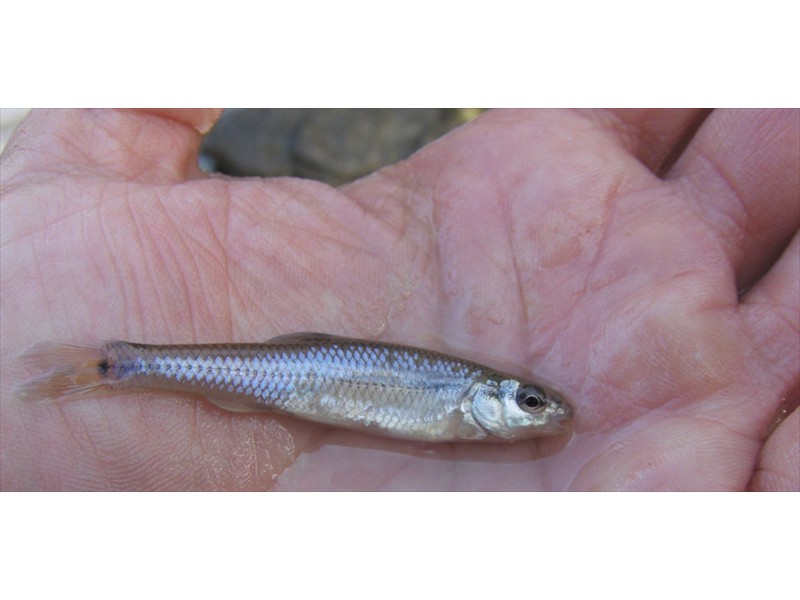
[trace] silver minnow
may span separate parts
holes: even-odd
[[[115,392],[130,389],[181,392],[205,396],[214,404],[229,411],[244,412],[271,411],[329,425],[400,439],[431,442],[466,441],[513,441],[568,432],[566,425],[574,411],[559,393],[540,384],[521,380],[475,363],[441,353],[403,345],[358,340],[316,333],[300,333],[281,336],[260,344],[168,345],[148,345],[115,341],[96,346],[49,344],[35,348],[23,357],[28,366],[48,370],[48,374],[18,386],[16,395],[27,400],[51,400],[74,394]]]

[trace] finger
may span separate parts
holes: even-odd
[[[800,112],[795,110],[724,110],[714,112],[703,124],[668,176],[693,204],[700,216],[715,232],[735,269],[739,289],[747,288],[778,256],[800,224],[800,204],[798,194],[800,183]]]
[[[742,314],[767,367],[770,371],[770,378],[784,382],[784,393],[800,385],[800,371],[796,368],[800,362],[800,272],[800,233],[797,233],[778,261],[762,279],[742,298],[741,307]]]
[[[755,473],[748,488],[755,491],[800,491],[800,409],[795,409],[775,430],[767,440],[762,450]]]
[[[203,133],[211,127],[219,115],[219,111],[191,110],[60,110],[34,111],[21,125],[10,141],[3,157],[4,186],[64,174],[96,176],[148,183],[174,183],[198,176],[197,154]]]
[[[686,145],[691,137],[710,112],[704,109],[629,109],[613,110],[608,109],[585,111],[589,116],[609,132],[616,141],[654,173],[661,174],[674,162],[674,158]]]

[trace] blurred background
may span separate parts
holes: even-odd
[[[476,117],[482,109],[430,109],[228,109],[205,139],[201,149],[200,166],[208,172],[219,172],[235,176],[294,176],[319,180],[334,185],[346,183],[407,157],[424,145]],[[0,148],[4,148],[9,136],[27,114],[29,109],[1,109],[2,136]]]

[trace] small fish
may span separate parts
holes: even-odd
[[[535,383],[523,381],[472,362],[436,352],[408,346],[344,338],[318,333],[300,333],[281,336],[261,344],[180,345],[149,345],[115,341],[96,346],[49,344],[35,348],[22,357],[27,366],[48,372],[45,376],[27,382],[15,389],[18,397],[28,400],[53,400],[70,395],[107,393],[130,389],[190,393],[205,396],[214,404],[229,411],[246,412],[272,411],[326,424],[399,439],[439,442],[466,440],[512,441],[567,432],[565,424],[574,415],[571,407],[557,392]]]

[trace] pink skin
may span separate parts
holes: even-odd
[[[240,179],[205,175],[195,167],[198,144],[217,116],[210,112],[35,112],[14,136],[2,159],[2,338],[0,382],[0,484],[3,490],[78,489],[800,489],[800,318],[799,178],[800,114],[796,111],[716,111],[706,117],[699,111],[522,111],[492,111],[406,160],[338,190],[311,181]],[[575,436],[507,445],[424,445],[368,437],[282,417],[225,413],[205,401],[166,394],[128,394],[43,406],[19,403],[10,390],[22,379],[13,358],[35,342],[117,339],[155,343],[265,340],[277,334],[312,330],[449,349],[509,371],[519,365],[556,383],[576,407]]]

